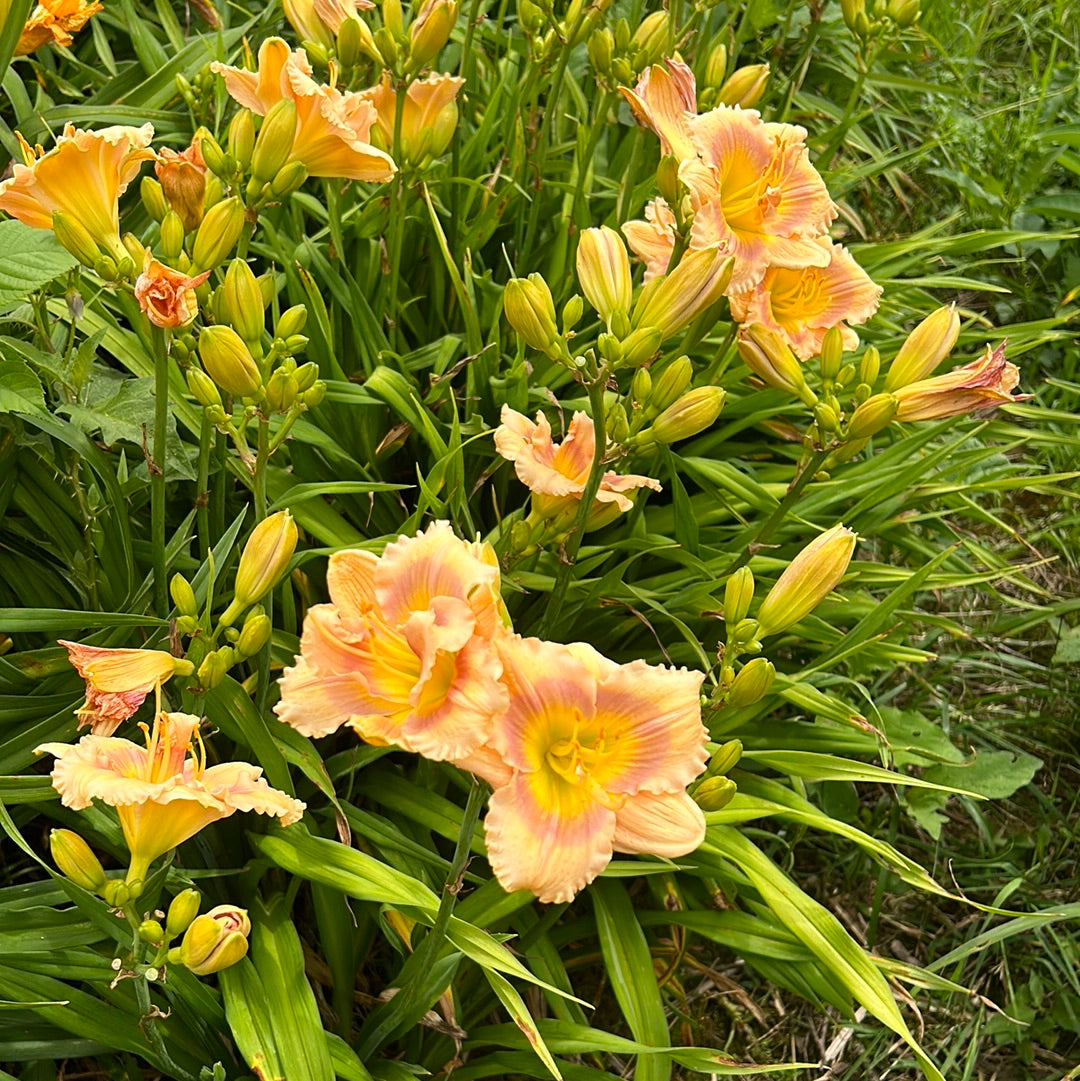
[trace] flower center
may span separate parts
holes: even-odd
[[[602,728],[596,733],[583,733],[576,722],[573,734],[568,738],[556,740],[549,745],[545,758],[547,766],[562,779],[574,785],[586,784],[590,779],[590,775],[610,756],[614,749],[609,743]]]

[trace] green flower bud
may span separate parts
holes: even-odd
[[[576,258],[577,276],[585,295],[606,325],[610,326],[614,312],[628,313],[632,302],[632,284],[628,253],[624,241],[618,232],[606,226],[584,229],[580,235]]]
[[[722,744],[714,754],[707,768],[707,776],[722,776],[727,774],[736,766],[742,755],[743,747],[741,740],[735,739]]]
[[[251,533],[240,559],[235,588],[235,599],[229,610],[237,606],[242,610],[257,602],[271,590],[284,575],[292,558],[298,539],[297,527],[288,511],[284,510],[271,515],[258,524]],[[222,624],[229,625],[235,620],[222,616]]]
[[[717,99],[720,104],[750,108],[758,102],[763,95],[770,73],[769,64],[759,64],[740,67],[727,79],[718,92]]]
[[[722,86],[725,80],[728,57],[727,50],[724,44],[720,43],[712,49],[707,59],[703,82],[705,88],[717,89]]]
[[[645,368],[640,368],[635,371],[631,384],[631,400],[636,407],[641,408],[648,402],[652,392],[652,380],[649,370]]]
[[[832,327],[824,335],[820,353],[820,369],[823,378],[827,380],[835,379],[841,368],[843,361],[843,334],[839,327]]]
[[[867,439],[887,427],[895,418],[899,408],[899,400],[894,394],[882,393],[869,398],[858,406],[851,418],[846,433],[849,440]]]
[[[305,305],[299,304],[288,309],[282,313],[276,325],[274,333],[276,338],[284,339],[301,332],[306,324],[308,312]]]
[[[200,149],[204,162],[211,173],[225,180],[229,179],[232,173],[223,150],[214,138],[207,133],[200,141]]]
[[[711,426],[719,415],[727,393],[721,388],[713,386],[693,388],[661,413],[652,424],[652,435],[656,442],[665,445],[693,436]]]
[[[693,376],[693,365],[689,358],[683,355],[666,365],[656,378],[652,394],[648,404],[647,415],[652,416],[662,412],[675,403],[685,392],[689,386]]]
[[[737,791],[737,786],[730,778],[719,776],[712,776],[703,780],[692,793],[692,797],[702,810],[708,812],[719,811],[729,804]]]
[[[229,152],[237,164],[239,171],[246,172],[250,166],[252,158],[255,140],[255,131],[253,115],[249,109],[241,109],[235,114],[230,123],[228,131],[228,144]]]
[[[459,6],[457,0],[424,0],[415,19],[409,29],[409,58],[407,68],[409,73],[417,72],[435,58],[446,44],[457,20]]]
[[[198,616],[198,606],[192,586],[182,574],[176,573],[169,584],[170,594],[178,612],[182,615],[193,616]]]
[[[179,948],[178,961],[196,975],[208,975],[229,967],[243,958],[247,952],[250,923],[245,910],[226,905],[216,907],[205,914],[197,917],[189,925]]]
[[[375,30],[373,37],[376,48],[382,61],[387,67],[392,69],[396,66],[399,53],[398,46],[393,35],[385,25]]]
[[[574,294],[564,305],[561,314],[562,329],[564,334],[572,330],[580,321],[583,315],[584,301],[580,295]]]
[[[297,380],[294,374],[278,368],[271,375],[265,386],[265,398],[267,407],[274,412],[286,412],[292,407],[298,392]]]
[[[622,364],[626,367],[637,367],[648,362],[656,355],[660,348],[663,337],[663,331],[657,327],[640,327],[622,339]]]
[[[169,907],[166,922],[167,935],[170,940],[181,934],[186,930],[197,915],[201,904],[201,896],[199,892],[190,888],[182,891],[174,898]]]
[[[877,380],[880,370],[880,355],[876,347],[868,346],[861,357],[859,365],[859,382],[872,387]]]
[[[265,324],[261,290],[254,274],[244,259],[234,258],[227,269],[221,295],[221,311],[226,321],[231,324],[245,342],[260,342]]]
[[[182,219],[175,211],[169,210],[162,220],[160,227],[160,243],[161,253],[164,261],[171,264],[177,261],[183,248],[185,233]]]
[[[60,871],[75,884],[92,893],[100,893],[106,884],[106,877],[101,864],[84,839],[72,831],[65,829],[53,829],[50,833],[50,848],[53,859]]]
[[[239,197],[234,196],[216,204],[208,210],[199,226],[194,239],[192,254],[192,274],[215,268],[226,259],[236,246],[244,226],[245,216],[244,206]]]
[[[235,330],[228,326],[220,325],[203,328],[198,340],[198,349],[205,369],[220,388],[228,393],[238,397],[255,397],[260,393],[262,384],[261,374],[248,348]]]
[[[675,335],[721,298],[730,280],[735,260],[722,254],[715,247],[688,251],[671,272],[649,284],[640,295],[633,313],[633,322],[636,327],[656,327],[662,330],[663,341]]]
[[[314,362],[308,362],[303,365],[297,367],[294,373],[296,380],[298,393],[301,393],[309,389],[314,383],[318,377],[319,372],[318,365]]]
[[[746,618],[754,595],[755,583],[753,574],[749,567],[745,566],[735,571],[728,579],[725,585],[724,612],[725,623],[730,627],[734,627]]]
[[[95,268],[102,258],[96,242],[89,232],[75,216],[59,211],[54,211],[52,217],[54,234],[58,242],[84,266]]]
[[[743,666],[735,678],[727,694],[727,704],[733,708],[740,708],[754,704],[767,693],[775,678],[775,668],[772,663],[763,657],[756,657]]]
[[[558,354],[557,344],[559,340],[553,301],[549,288],[540,274],[534,272],[527,279],[513,278],[508,281],[503,291],[503,307],[507,320],[528,345],[542,352]]]
[[[308,390],[302,392],[299,399],[306,408],[314,408],[324,400],[327,389],[326,383],[321,380],[317,380]]]
[[[631,52],[640,67],[644,67],[657,61],[667,48],[669,16],[666,10],[657,10],[645,17],[634,32],[630,42]]]
[[[271,620],[262,612],[250,614],[246,619],[236,646],[237,653],[242,657],[248,657],[259,653],[270,640],[272,629]]]
[[[207,690],[212,690],[222,682],[229,669],[235,661],[235,652],[231,646],[224,646],[207,654],[201,662],[197,671],[198,678],[202,687]]]
[[[292,151],[297,125],[296,105],[290,98],[283,98],[267,110],[254,145],[251,161],[251,171],[254,178],[261,183],[268,183],[275,177],[287,162]]]
[[[219,391],[211,378],[199,368],[189,367],[186,374],[186,380],[189,391],[198,403],[205,408],[212,406],[221,407],[221,399]]]
[[[169,208],[161,184],[153,177],[145,175],[140,182],[140,196],[144,207],[153,221],[161,222]]]
[[[614,38],[611,30],[605,27],[594,31],[588,39],[587,50],[592,66],[598,73],[606,75],[610,72],[614,50]]]
[[[142,942],[155,946],[160,946],[165,938],[165,932],[161,924],[156,920],[148,919],[141,922],[138,929],[138,936]]]
[[[778,334],[761,324],[753,324],[740,331],[737,342],[739,354],[750,370],[769,386],[787,391],[812,407],[816,404],[817,398],[807,385],[802,368],[789,346]]]
[[[952,350],[958,340],[960,321],[954,306],[940,308],[925,319],[909,334],[889,368],[885,381],[884,390],[891,391],[923,379],[932,373]]]
[[[307,169],[302,162],[294,161],[286,164],[275,176],[270,185],[270,190],[275,197],[283,199],[290,195],[301,187],[308,177]]]

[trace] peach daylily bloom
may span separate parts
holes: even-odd
[[[86,735],[76,744],[47,743],[37,748],[37,753],[50,753],[57,758],[51,777],[64,805],[75,810],[86,809],[96,799],[116,808],[131,857],[127,881],[143,880],[151,863],[211,823],[243,810],[275,816],[286,826],[300,820],[305,804],[267,785],[260,768],[245,762],[222,763],[208,768],[198,733],[199,718],[181,713],[159,713],[151,730],[145,727],[146,747],[122,738]]]
[[[170,268],[159,261],[147,250],[145,254],[142,272],[135,283],[134,292],[141,309],[155,326],[171,329],[186,326],[194,320],[198,313],[198,302],[194,290],[208,279],[210,271],[191,277]]]
[[[86,700],[77,712],[81,726],[89,725],[93,735],[110,736],[122,722],[133,715],[151,691],[165,683],[175,674],[188,675],[193,669],[191,662],[178,659],[162,651],[153,650],[97,647],[62,640],[58,643],[67,649],[70,661],[86,683]]]
[[[535,504],[542,517],[552,517],[565,506],[579,501],[588,481],[595,449],[595,430],[592,420],[583,412],[575,412],[562,443],[554,444],[550,424],[542,411],[538,411],[535,422],[504,404],[501,411],[500,424],[494,434],[496,450],[504,459],[514,462],[516,475],[533,493]],[[601,504],[611,504],[621,512],[628,511],[634,505],[625,493],[644,487],[657,491],[662,490],[659,482],[652,478],[633,474],[622,475],[609,471],[604,473],[593,509],[599,511]]]
[[[377,118],[376,109],[362,93],[339,91],[335,86],[317,83],[312,77],[313,70],[303,49],[291,50],[282,38],[269,38],[260,46],[258,72],[253,72],[214,61],[210,69],[224,77],[228,93],[241,105],[263,116],[280,100],[289,99],[296,104],[297,124],[289,160],[301,162],[310,175],[368,181],[387,181],[395,174],[396,166],[387,154],[371,145],[369,136]]]
[[[168,205],[180,216],[186,234],[196,228],[202,221],[207,169],[201,150],[201,141],[196,137],[184,151],[178,152],[167,147],[159,150],[154,168]]]
[[[702,724],[699,694],[703,673],[649,665],[641,660],[618,666],[584,643],[564,645],[507,635],[497,643],[510,696],[508,711],[496,718],[487,749],[458,764],[473,769],[495,786],[485,826],[488,857],[496,877],[505,890],[529,889],[543,902],[567,902],[605,868],[614,850],[675,858],[693,851],[705,837],[704,815],[684,789],[704,769],[707,759],[707,732]]]
[[[671,208],[663,198],[657,197],[645,206],[645,220],[635,220],[624,223],[621,228],[630,250],[645,263],[644,284],[667,273],[675,243],[676,218]]]
[[[457,122],[458,113],[456,98],[465,80],[446,74],[434,74],[424,79],[411,82],[408,87],[402,112],[400,156],[418,164],[428,153],[436,157],[445,150]],[[388,149],[393,149],[396,106],[396,96],[389,71],[384,71],[379,84],[370,90],[361,92],[374,106],[377,112],[377,129],[380,143]]]
[[[16,45],[14,55],[20,56],[32,53],[44,45],[52,43],[67,47],[72,44],[74,34],[81,30],[90,18],[104,8],[101,3],[84,0],[41,0],[33,8]]]
[[[139,128],[115,126],[93,131],[79,130],[69,123],[51,151],[44,152],[41,147],[32,148],[19,136],[25,164],[14,163],[12,177],[0,183],[0,209],[32,228],[53,229],[53,212],[60,211],[79,222],[95,242],[103,244],[120,258],[127,257],[119,238],[119,197],[138,173],[142,163],[155,157],[148,148],[154,133],[153,126],[148,123]]]
[[[995,349],[987,345],[984,355],[974,362],[947,373],[911,383],[892,392],[900,403],[895,420],[904,421],[934,420],[993,408],[1001,404],[1027,400],[1031,395],[1014,396],[1012,392],[1019,384],[1019,368],[1006,360],[1004,341]]]
[[[491,643],[507,621],[500,594],[498,562],[490,545],[460,541],[444,520],[411,538],[403,536],[388,546],[380,558],[366,551],[346,550],[332,555],[327,577],[331,603],[312,607],[305,618],[300,654],[281,680],[281,700],[274,709],[281,719],[306,735],[321,737],[348,723],[368,743],[393,744],[438,760],[467,756],[486,740],[494,716],[506,708],[506,691],[499,681],[502,669]]]
[[[376,5],[370,0],[314,0],[313,11],[316,17],[331,30],[333,34],[337,35],[346,19],[357,17],[357,13],[362,10],[372,10]]]
[[[696,85],[692,70],[678,59],[668,58],[665,65],[655,64],[645,70],[633,91],[623,87],[619,88],[638,123],[656,133],[660,139],[661,153],[683,159],[695,158],[697,151],[691,137],[691,122],[697,114]]]
[[[690,243],[691,249],[718,245],[722,253],[735,257],[735,270],[727,294],[734,295],[757,285],[770,265],[793,269],[829,265],[829,253],[817,242],[838,213],[820,176],[809,160],[805,129],[790,124],[764,123],[756,111],[722,106],[693,119],[692,138],[702,160],[682,169],[680,174],[689,186],[694,214]]]
[[[826,331],[835,326],[841,327],[844,348],[850,351],[858,346],[858,336],[847,324],[861,324],[871,317],[877,309],[882,289],[874,283],[843,246],[834,244],[826,237],[820,237],[818,243],[831,257],[827,266],[794,270],[770,266],[761,282],[751,290],[730,297],[732,318],[737,322],[761,324],[779,333],[789,344],[799,358],[806,360],[819,354]]]

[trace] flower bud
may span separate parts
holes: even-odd
[[[660,414],[652,424],[651,433],[656,442],[664,445],[693,436],[711,426],[720,414],[727,394],[721,387],[705,386],[690,390]]]
[[[245,910],[227,905],[218,906],[201,916],[197,916],[189,926],[179,948],[179,962],[196,975],[209,975],[235,964],[247,954],[250,923]]]
[[[539,273],[532,273],[527,279],[511,278],[506,284],[503,294],[503,307],[507,320],[529,346],[546,353],[557,352],[558,337],[553,300],[547,283]]]
[[[614,230],[606,226],[585,229],[580,236],[576,259],[577,275],[584,294],[606,325],[610,326],[614,311],[628,313],[632,302],[632,282],[628,253],[621,236]]]
[[[682,189],[682,182],[679,175],[680,159],[674,154],[666,154],[661,157],[657,169],[656,177],[658,194],[670,205],[677,205],[681,199]]]
[[[609,75],[614,51],[614,39],[611,30],[605,27],[595,31],[588,40],[587,49],[591,64],[595,71],[602,75]]]
[[[168,208],[161,184],[151,176],[147,175],[142,178],[140,185],[140,196],[144,207],[152,220],[159,222],[163,219]]]
[[[899,27],[904,28],[911,26],[920,16],[920,0],[890,0],[887,9],[887,14]]]
[[[580,295],[574,294],[564,305],[561,314],[561,325],[565,334],[574,328],[580,321],[583,315],[584,301]]]
[[[262,381],[259,369],[248,348],[235,330],[225,324],[203,328],[198,339],[198,349],[204,367],[220,389],[238,397],[257,397],[261,389]]]
[[[195,595],[191,585],[182,574],[176,573],[170,581],[170,594],[178,612],[182,615],[193,616],[198,616],[198,607]]]
[[[251,161],[251,171],[256,180],[262,183],[269,183],[284,166],[291,154],[296,132],[297,118],[295,102],[288,98],[283,98],[270,108],[264,117],[254,145]]]
[[[276,338],[284,339],[300,333],[306,324],[308,312],[305,305],[299,304],[288,309],[282,313],[275,327],[274,333]]]
[[[724,610],[724,618],[726,625],[732,628],[746,618],[754,593],[755,586],[754,577],[749,567],[745,566],[735,571],[728,579],[725,587]]]
[[[896,416],[899,406],[899,401],[893,394],[883,393],[869,398],[857,407],[850,420],[846,433],[848,440],[857,440],[866,439],[887,427]]]
[[[813,410],[815,421],[821,433],[831,433],[838,431],[840,420],[839,415],[836,409],[829,403],[818,403]]]
[[[883,389],[890,391],[921,380],[932,373],[951,351],[955,345],[959,335],[960,321],[954,306],[940,308],[925,319],[909,334],[889,368]]]
[[[294,373],[296,380],[298,393],[308,390],[314,383],[318,377],[319,370],[316,362],[308,362],[296,368]]]
[[[880,370],[880,355],[876,347],[868,346],[860,359],[858,373],[860,383],[872,387],[877,380]]]
[[[663,337],[663,331],[657,327],[641,327],[622,340],[622,366],[627,367],[636,367],[646,363],[656,355],[660,348]]]
[[[229,152],[236,161],[240,172],[246,172],[250,166],[252,158],[255,140],[255,130],[252,112],[246,108],[238,111],[230,123],[228,131],[228,144]]]
[[[257,602],[273,588],[285,573],[294,553],[298,537],[297,527],[288,511],[284,510],[271,515],[258,524],[251,533],[240,559],[235,586],[235,603],[244,609]],[[222,622],[228,624],[233,621],[223,618]]]
[[[717,89],[724,84],[728,58],[726,46],[720,42],[712,49],[707,59],[703,82],[705,88]]]
[[[285,17],[296,32],[301,42],[310,42],[321,46],[325,49],[330,49],[333,44],[333,38],[328,28],[314,11],[313,0],[282,0],[282,6]]]
[[[707,776],[722,776],[728,774],[738,763],[742,755],[743,747],[741,740],[735,739],[722,744],[712,757],[707,768]]]
[[[54,234],[58,242],[83,265],[94,268],[102,257],[96,243],[90,233],[75,216],[59,211],[54,211],[52,217]]]
[[[270,191],[276,198],[283,199],[299,189],[307,179],[309,174],[304,164],[298,160],[286,164],[275,176],[270,184]]]
[[[661,329],[664,341],[676,334],[722,297],[731,277],[734,262],[732,258],[724,256],[717,248],[712,247],[687,252],[672,271],[657,281],[655,288],[645,288],[638,300],[633,315],[635,327],[656,327]]]
[[[227,180],[231,176],[232,170],[224,152],[215,139],[209,135],[205,135],[200,141],[200,150],[205,164],[212,174]]]
[[[200,684],[206,690],[211,690],[220,685],[229,670],[235,662],[235,652],[231,646],[224,646],[207,654],[200,664],[197,673]]]
[[[840,0],[842,16],[846,25],[853,31],[857,29],[859,14],[865,18],[865,0]]]
[[[407,68],[409,73],[417,72],[435,58],[448,41],[458,16],[458,0],[424,0],[416,17],[409,29],[409,58]]]
[[[707,812],[720,810],[729,804],[737,791],[737,786],[730,778],[723,776],[712,776],[704,779],[692,793],[692,797],[701,809]]]
[[[169,209],[162,220],[160,227],[160,245],[161,253],[165,261],[171,264],[176,263],[183,248],[185,233],[182,218],[174,211]]]
[[[758,102],[763,95],[770,73],[769,64],[759,64],[741,67],[734,72],[720,88],[717,98],[719,103],[730,106],[739,106],[743,108],[750,108]]]
[[[620,401],[616,400],[606,409],[606,430],[610,442],[617,444],[625,442],[629,434],[629,424],[625,408]]]
[[[727,704],[733,708],[742,708],[756,703],[767,693],[775,678],[775,666],[763,657],[756,657],[748,662],[737,674],[728,692],[726,700]]]
[[[653,415],[662,412],[678,400],[688,388],[693,376],[693,366],[688,356],[682,355],[664,367],[655,381],[646,414]]]
[[[244,206],[239,197],[233,196],[216,204],[208,210],[196,232],[192,253],[192,273],[213,269],[225,260],[236,246],[244,226],[245,214]]]
[[[299,399],[303,406],[309,409],[315,407],[321,403],[325,397],[327,390],[326,382],[318,379],[308,390],[304,391],[300,394]]]
[[[820,368],[823,379],[834,380],[840,371],[843,364],[843,335],[840,327],[832,327],[825,333],[820,350]]]
[[[770,329],[761,324],[753,324],[740,330],[737,342],[739,354],[749,369],[769,386],[786,391],[812,407],[818,400],[806,383],[802,368],[788,344]]]
[[[381,12],[383,25],[395,39],[404,40],[404,27],[401,0],[381,0]]]
[[[182,891],[174,898],[169,907],[166,922],[166,929],[167,935],[170,940],[185,932],[197,915],[201,904],[201,896],[199,892],[190,888]]]
[[[395,38],[386,25],[375,30],[373,37],[376,48],[383,63],[389,68],[393,69],[397,62],[399,50]]]
[[[255,276],[245,260],[241,258],[234,258],[227,269],[221,295],[221,310],[224,317],[246,342],[261,342],[264,325],[264,313],[261,290]]]
[[[211,378],[203,370],[193,367],[189,367],[186,374],[186,380],[189,391],[198,403],[205,408],[213,406],[221,407],[221,399],[219,391]]]
[[[604,360],[614,366],[619,366],[623,354],[621,342],[614,334],[604,332],[599,334],[597,338],[597,348]]]
[[[642,68],[657,61],[667,48],[669,16],[665,10],[657,10],[645,17],[634,32],[630,44],[630,51],[638,67]]]
[[[243,657],[253,656],[261,651],[270,640],[272,629],[272,622],[264,612],[251,613],[246,619],[236,645],[237,653]]]
[[[775,634],[787,629],[813,611],[841,580],[849,565],[857,539],[852,531],[841,525],[837,525],[819,536],[802,550],[784,571],[763,602],[757,615],[761,637]]]
[[[272,373],[265,386],[265,398],[267,407],[274,412],[287,412],[292,406],[299,391],[295,374],[279,368]]]
[[[53,829],[50,833],[50,848],[53,859],[59,869],[66,877],[85,890],[98,894],[106,884],[106,877],[101,864],[84,839],[72,831],[65,829]]]
[[[156,920],[148,919],[141,922],[138,928],[138,936],[141,941],[147,944],[155,946],[160,946],[165,938],[165,932],[163,926]]]

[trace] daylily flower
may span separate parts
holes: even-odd
[[[677,59],[668,58],[665,65],[656,64],[646,69],[633,91],[623,87],[619,88],[639,124],[652,130],[659,136],[662,155],[672,154],[681,160],[696,157],[697,150],[691,136],[691,121],[697,114],[695,75],[689,67]]]
[[[79,130],[69,123],[51,151],[32,147],[19,135],[25,164],[13,163],[13,176],[0,184],[0,209],[33,228],[53,229],[53,212],[58,210],[76,220],[96,243],[100,243],[119,258],[127,257],[120,241],[118,199],[138,173],[142,162],[154,159],[154,153],[148,147],[155,131],[148,122],[140,128],[116,126],[93,131]]]
[[[510,695],[508,710],[496,718],[488,746],[456,764],[473,770],[494,786],[485,828],[488,857],[496,877],[505,890],[530,889],[543,902],[567,902],[605,868],[614,850],[675,858],[695,850],[705,835],[704,817],[684,788],[705,768],[707,733],[701,722],[699,691],[703,673],[649,665],[641,660],[618,666],[584,643],[564,645],[507,635],[496,643]]]
[[[892,392],[900,403],[895,420],[902,421],[933,420],[993,408],[1001,404],[1028,400],[1029,395],[1014,396],[1012,392],[1019,383],[1019,368],[1006,360],[1004,341],[995,350],[988,344],[983,356],[976,361],[947,373],[899,387]]]
[[[28,55],[49,42],[64,46],[71,45],[74,33],[80,31],[89,19],[104,8],[101,3],[84,0],[41,0],[32,10],[16,45],[14,56]]]
[[[75,810],[86,809],[96,798],[116,808],[131,858],[127,882],[143,881],[152,862],[213,822],[230,816],[237,811],[253,811],[278,817],[284,826],[300,819],[305,804],[267,785],[260,768],[240,761],[208,766],[198,733],[199,718],[181,713],[160,713],[151,729],[144,727],[146,747],[122,738],[86,735],[76,744],[47,743],[37,748],[37,753],[50,753],[57,758],[51,777],[64,805]]]
[[[657,277],[663,276],[667,271],[674,248],[676,219],[673,212],[664,199],[657,197],[645,206],[645,220],[635,220],[624,223],[621,228],[629,247],[645,264],[645,272],[643,280],[645,284]]]
[[[470,753],[487,738],[493,718],[506,707],[506,690],[499,681],[501,667],[491,639],[504,628],[505,612],[500,596],[498,561],[489,545],[458,540],[449,523],[441,520],[413,538],[403,537],[388,545],[381,558],[360,550],[346,550],[332,555],[327,577],[331,603],[311,607],[304,622],[300,655],[281,680],[281,700],[274,709],[281,719],[309,737],[328,734],[347,722],[368,743],[393,744],[433,759],[453,759]]]
[[[162,328],[178,328],[190,324],[198,314],[198,302],[194,290],[206,281],[210,271],[191,277],[166,266],[158,261],[148,249],[145,254],[142,272],[135,282],[134,292],[141,309],[153,324]]]
[[[456,97],[465,80],[446,74],[433,74],[424,79],[411,82],[408,87],[402,112],[400,152],[403,159],[418,164],[428,155],[436,157],[444,152],[456,126],[458,115]],[[384,71],[379,85],[361,93],[377,110],[377,138],[380,145],[389,151],[393,149],[396,108],[396,96],[389,71]]]
[[[377,117],[376,110],[364,94],[339,91],[335,86],[319,84],[312,77],[313,70],[303,49],[291,51],[282,38],[269,38],[260,47],[258,72],[251,72],[214,61],[210,69],[224,77],[228,92],[239,104],[263,116],[279,101],[287,99],[296,103],[297,123],[288,162],[301,162],[310,175],[369,181],[388,181],[397,169],[387,154],[371,145],[369,136]]]
[[[177,674],[188,675],[194,670],[190,661],[175,658],[166,652],[152,650],[95,647],[62,640],[58,643],[67,649],[71,663],[86,682],[86,701],[77,712],[81,726],[88,725],[95,736],[110,736],[122,722],[133,715],[149,693]]]
[[[588,481],[595,449],[595,430],[592,420],[583,412],[575,412],[562,443],[554,444],[550,424],[542,411],[538,411],[535,422],[504,404],[494,438],[496,449],[501,456],[514,463],[517,476],[532,492],[535,509],[541,517],[550,518],[579,501]],[[655,479],[633,474],[622,475],[609,471],[603,475],[593,508],[594,512],[600,512],[605,504],[612,504],[622,513],[634,506],[625,493],[644,487],[660,492],[662,486]]]
[[[202,155],[200,139],[196,138],[181,153],[166,147],[159,150],[154,169],[168,204],[181,217],[185,233],[190,232],[202,222],[207,168]]]
[[[819,354],[826,331],[835,326],[841,327],[844,348],[851,351],[858,346],[858,336],[847,324],[861,324],[871,317],[877,309],[882,289],[874,283],[843,246],[834,244],[826,237],[820,237],[818,243],[829,255],[829,265],[792,270],[776,266],[767,269],[761,282],[749,291],[730,296],[732,318],[738,322],[760,324],[780,333],[800,359],[806,360]]]

